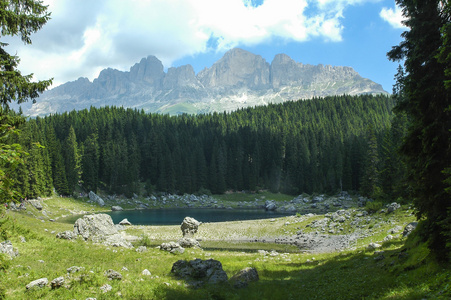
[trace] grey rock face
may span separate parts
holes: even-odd
[[[260,56],[251,53],[241,49],[236,48],[224,53],[226,54],[209,69],[205,69],[198,74],[198,77],[201,83],[206,87],[217,89],[223,89],[229,87],[246,87],[252,89],[261,89],[269,87],[270,79],[270,75],[269,64]]]
[[[185,217],[181,225],[181,230],[184,237],[186,236],[191,237],[198,231],[198,228],[201,224],[202,223],[198,221],[193,218],[189,217]]]
[[[211,259],[207,260],[196,259],[191,261],[181,260],[174,263],[172,267],[171,271],[174,275],[187,281],[191,286],[195,287],[199,287],[205,284],[213,284],[224,283],[228,281],[227,275],[223,269],[222,265],[219,261]]]
[[[36,104],[22,104],[25,113],[33,116],[73,110],[79,110],[93,106],[97,107],[108,105],[131,107],[151,112],[164,112],[169,108],[182,103],[188,108],[180,107],[181,111],[169,111],[173,113],[193,112],[192,110],[200,112],[227,111],[249,106],[262,105],[272,102],[279,102],[323,96],[348,94],[353,95],[371,93],[386,93],[380,85],[362,77],[350,67],[311,65],[297,63],[285,54],[276,55],[270,65],[260,56],[241,49],[232,49],[209,68],[205,68],[196,75],[192,67],[188,65],[168,69],[166,74],[160,60],[153,56],[148,56],[130,68],[129,72],[107,69],[103,70],[97,79],[92,82],[85,78],[66,83],[43,93]]]

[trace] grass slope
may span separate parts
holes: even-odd
[[[184,254],[176,256],[150,247],[147,252],[139,253],[132,249],[115,248],[78,241],[59,240],[55,238],[56,232],[73,229],[71,224],[47,221],[38,210],[30,207],[24,212],[7,212],[0,221],[0,240],[10,239],[21,255],[11,260],[0,258],[0,289],[5,299],[85,299],[91,297],[98,299],[295,299],[450,299],[451,269],[449,265],[440,265],[436,263],[424,244],[419,243],[413,236],[407,240],[398,238],[382,244],[383,254],[365,249],[369,241],[379,241],[385,236],[388,229],[412,219],[411,212],[406,207],[390,215],[381,215],[378,224],[366,224],[366,229],[373,230],[375,234],[359,241],[353,250],[333,253],[322,253],[282,252],[280,248],[278,255],[261,254],[251,248],[278,246],[269,244],[254,244],[246,251],[240,250],[246,246],[227,243],[228,233],[240,229],[240,236],[274,236],[291,233],[300,228],[307,231],[312,229],[306,225],[324,216],[313,216],[311,220],[301,216],[281,218],[267,224],[257,221],[218,223],[207,223],[199,232],[209,247],[202,249],[187,249]],[[185,286],[185,281],[175,279],[170,273],[172,264],[180,259],[190,260],[195,258],[220,260],[229,277],[245,267],[255,267],[258,271],[260,280],[243,289],[236,289],[226,285],[192,289]],[[56,218],[66,214],[102,210],[81,201],[65,198],[53,198],[43,201],[47,216]],[[134,226],[126,232],[146,236],[139,243],[143,244],[157,238],[163,240],[181,236],[178,226]],[[25,286],[33,280],[45,277],[50,281],[60,276],[65,276],[65,287],[53,290],[48,286],[41,289],[26,290]],[[110,269],[116,270],[122,274],[123,280],[108,280],[104,272]],[[67,269],[73,266],[84,267],[78,272],[67,275]],[[113,289],[105,294],[100,288],[105,284],[111,285]],[[141,275],[144,268],[151,272],[151,276]],[[209,234],[220,238],[210,239]]]

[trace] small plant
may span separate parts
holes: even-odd
[[[145,246],[147,247],[152,246],[152,243],[148,235],[142,234],[140,239],[137,241],[136,246]]]
[[[379,201],[369,201],[365,203],[365,208],[368,213],[374,213],[381,209],[383,207],[383,203]]]

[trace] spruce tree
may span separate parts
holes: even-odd
[[[401,35],[405,39],[388,53],[389,59],[397,61],[404,61],[405,75],[397,81],[404,98],[397,106],[397,110],[406,113],[410,121],[409,129],[401,151],[405,157],[408,170],[408,174],[418,218],[422,218],[420,233],[431,249],[441,258],[445,259],[450,256],[451,238],[449,234],[451,227],[451,204],[450,197],[446,190],[446,174],[443,172],[444,168],[451,165],[451,112],[449,108],[451,104],[450,91],[444,87],[450,78],[448,71],[449,60],[445,58],[446,63],[436,57],[442,52],[449,32],[442,33],[443,28],[449,28],[449,5],[447,1],[435,0],[397,0],[397,4],[402,8],[403,14],[406,19],[404,23],[409,29]]]
[[[6,202],[19,196],[17,192],[12,188],[13,186],[10,176],[14,171],[18,164],[23,163],[24,152],[18,144],[6,145],[4,137],[13,133],[18,133],[16,127],[23,122],[20,117],[8,115],[9,105],[14,102],[21,103],[30,100],[34,100],[51,84],[51,80],[35,82],[32,82],[32,74],[24,75],[17,69],[19,62],[19,57],[15,55],[11,55],[4,49],[8,44],[0,41],[0,107],[0,150],[0,203]],[[0,36],[19,36],[25,44],[31,44],[31,40],[30,35],[40,29],[49,19],[50,15],[47,11],[47,7],[42,5],[41,1],[33,0],[16,0],[12,1],[0,1]]]

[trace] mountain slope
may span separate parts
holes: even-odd
[[[380,85],[368,79],[362,78],[356,71],[349,67],[315,65],[306,65],[296,62],[284,54],[276,55],[270,65],[261,56],[236,48],[229,51],[209,68],[205,68],[196,75],[191,65],[169,68],[166,74],[162,63],[154,56],[149,56],[132,66],[128,72],[119,71],[110,68],[104,69],[92,83],[86,77],[66,83],[42,94],[35,105],[27,104],[22,107],[26,115],[34,116],[87,108],[92,105],[98,107],[111,105],[143,109],[148,112],[157,112],[175,114],[235,110],[239,108],[322,96],[348,94],[353,95],[386,93]]]

